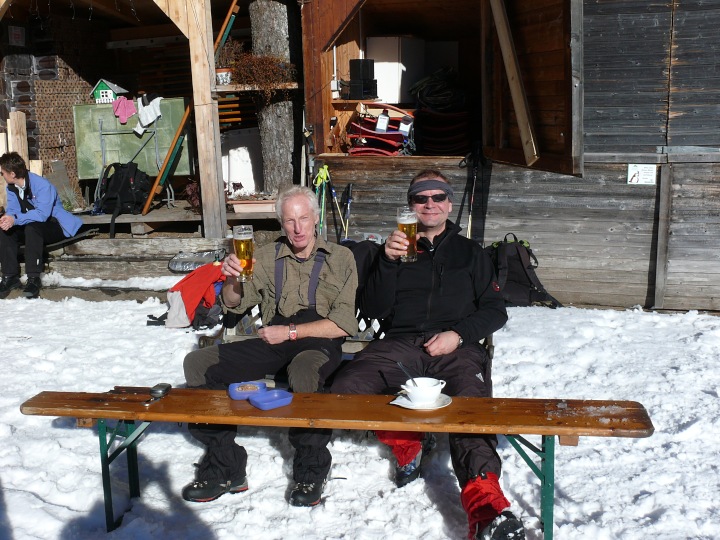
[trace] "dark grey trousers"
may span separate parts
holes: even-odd
[[[25,257],[26,275],[37,278],[42,273],[44,266],[44,251],[45,245],[60,241],[65,237],[62,228],[56,219],[52,218],[44,222],[32,222],[22,226],[17,225],[12,227],[9,231],[0,230],[0,268],[4,276],[20,275],[19,251],[20,245],[25,245]]]
[[[323,388],[326,378],[337,369],[342,359],[341,340],[308,338],[295,341],[288,341],[278,345],[270,345],[257,338],[225,344],[192,352],[185,358],[184,367],[188,385],[214,389],[225,389],[229,384],[265,378],[287,368],[291,390],[301,392],[316,392]],[[208,447],[198,470],[198,480],[234,481],[245,477],[247,460],[245,449],[234,442],[237,429],[236,425],[220,425],[192,424],[188,428],[193,436]],[[332,430],[322,429],[289,428],[289,440],[295,450],[293,465],[293,477],[296,482],[315,483],[324,481],[328,475],[331,464],[331,456],[327,446],[330,441]],[[204,381],[203,385],[191,384],[200,380],[203,375]]]
[[[331,388],[331,393],[360,394],[395,394],[408,378],[396,362],[401,361],[414,375],[438,378],[446,381],[444,393],[451,396],[492,397],[491,361],[482,347],[474,344],[467,345],[447,355],[433,357],[427,354],[421,345],[432,336],[420,335],[413,338],[395,337],[373,341],[350,362],[348,366],[337,374]],[[497,439],[494,435],[449,434],[449,440],[453,467],[461,487],[470,479],[486,472],[493,472],[499,476],[501,471],[501,461],[496,451]]]

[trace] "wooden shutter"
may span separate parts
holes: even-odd
[[[485,154],[496,161],[567,174],[582,174],[582,87],[581,83],[582,42],[581,35],[582,3],[575,0],[484,0],[482,5],[483,37],[482,71],[483,75],[483,143]]]

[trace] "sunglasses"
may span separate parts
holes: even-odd
[[[447,198],[447,193],[441,193],[439,194],[434,194],[429,196],[427,195],[414,195],[410,197],[410,201],[415,204],[423,204],[427,203],[430,198],[437,203],[445,201]]]

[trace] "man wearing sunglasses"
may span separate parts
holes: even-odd
[[[360,298],[361,311],[367,316],[382,320],[383,339],[371,342],[336,378],[330,390],[334,393],[361,394],[394,394],[407,379],[406,370],[418,377],[423,376],[446,380],[445,393],[451,396],[488,397],[492,395],[491,361],[479,341],[505,326],[507,315],[490,259],[477,243],[459,234],[461,228],[448,219],[452,208],[453,188],[439,171],[427,170],[416,175],[408,188],[407,201],[418,217],[417,261],[402,263],[400,257],[406,254],[408,243],[405,233],[397,230],[390,234],[374,263]],[[468,516],[469,539],[518,540],[526,538],[522,522],[507,510],[510,505],[499,484],[501,465],[495,436],[451,434],[449,439],[452,464],[461,488],[461,502]],[[422,460],[434,444],[433,439],[420,433],[377,431],[378,440],[390,446],[397,463],[395,474],[396,485],[400,488],[421,476]]]

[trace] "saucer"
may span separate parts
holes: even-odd
[[[452,398],[442,393],[435,402],[424,404],[415,404],[406,397],[405,395],[401,394],[394,399],[390,404],[399,406],[407,409],[418,410],[436,410],[447,406],[451,404]]]

